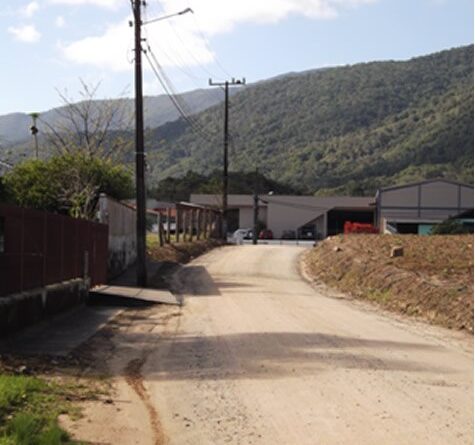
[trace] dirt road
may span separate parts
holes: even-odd
[[[342,299],[328,297],[303,281],[297,268],[301,248],[286,246],[240,246],[217,249],[184,267],[174,278],[175,287],[184,295],[185,303],[180,313],[170,308],[166,323],[153,324],[162,308],[152,308],[146,322],[152,327],[140,330],[145,318],[134,321],[115,339],[123,344],[116,352],[115,360],[124,367],[128,385],[143,402],[138,414],[124,404],[122,415],[136,433],[134,442],[128,442],[123,430],[115,443],[190,445],[254,444],[258,445],[375,444],[472,444],[473,419],[472,342],[468,336],[381,314],[374,309]],[[127,397],[127,390],[123,389],[119,397]],[[100,426],[107,431],[107,418]],[[89,422],[86,427],[92,430],[94,422]]]

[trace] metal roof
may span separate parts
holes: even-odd
[[[378,189],[378,192],[382,191],[386,191],[399,189],[413,187],[415,186],[429,184],[438,182],[442,182],[454,185],[461,186],[473,189],[473,185],[471,185],[443,178],[436,178],[412,183],[391,186]]]

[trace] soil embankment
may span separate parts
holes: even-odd
[[[326,284],[348,293],[355,297],[371,301],[393,311],[419,317],[436,324],[455,329],[463,329],[473,333],[473,235],[448,236],[384,235],[349,235],[329,238],[307,253],[304,258],[304,266],[307,274],[315,281],[322,281]],[[392,247],[403,247],[403,256],[391,257]]]

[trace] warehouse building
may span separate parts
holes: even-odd
[[[460,214],[460,221],[473,227],[473,186],[443,179],[435,179],[405,185],[383,188],[377,191],[376,197],[329,197],[274,195],[259,195],[259,219],[264,226],[271,230],[276,238],[292,235],[303,238],[320,239],[343,232],[345,221],[373,224],[383,233],[409,233],[428,234],[433,225],[441,222],[448,218],[457,218]],[[228,195],[228,231],[232,232],[239,228],[253,228],[253,195]],[[221,196],[209,194],[192,194],[190,198],[191,203],[219,208],[221,204]]]
[[[437,224],[447,219],[460,217],[461,223],[473,225],[473,217],[474,197],[473,186],[443,179],[436,179],[404,185],[384,188],[379,190],[376,196],[376,220],[381,233],[412,233],[425,234],[429,233],[434,224]],[[471,211],[472,218],[466,216],[470,216]]]
[[[323,197],[279,195],[259,195],[259,219],[265,227],[271,230],[276,238],[291,236],[303,238],[321,239],[327,236],[343,232],[344,221],[350,220],[354,222],[374,223],[374,198],[364,197]],[[238,228],[253,228],[253,195],[228,195],[228,231],[232,232]],[[220,207],[221,199],[220,195],[200,194],[192,194],[190,200],[193,203],[208,206]]]

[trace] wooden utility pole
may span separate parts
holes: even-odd
[[[136,227],[137,249],[137,274],[136,278],[138,286],[143,287],[147,286],[146,255],[146,206],[145,183],[145,160],[144,137],[143,110],[142,64],[142,48],[141,25],[142,27],[141,9],[144,0],[133,0],[133,5],[135,36],[135,104],[136,124],[135,151],[136,173],[136,199],[137,221]]]
[[[228,117],[229,119],[229,86],[245,85],[246,81],[245,78],[236,80],[233,77],[231,81],[219,82],[214,82],[209,78],[209,86],[217,86],[224,87],[225,97],[224,108],[224,141],[223,164],[222,202],[222,215],[220,231],[222,239],[225,241],[227,240],[227,229],[228,191],[228,154],[229,132]]]

